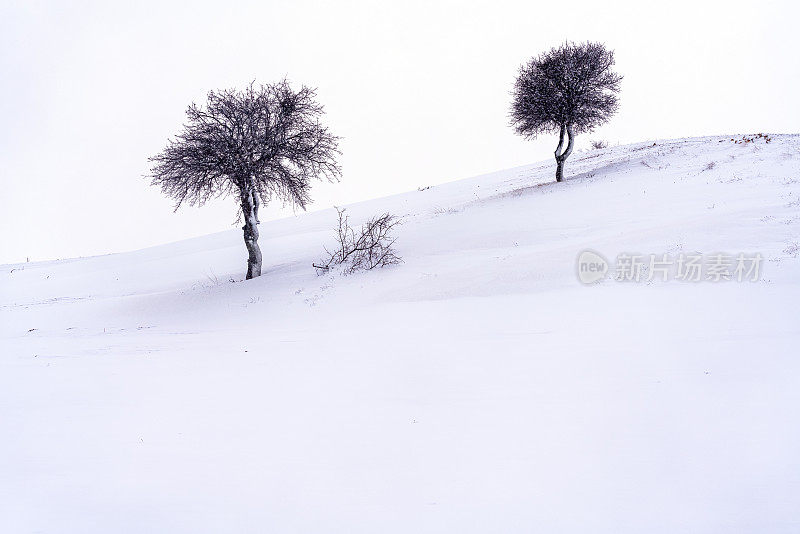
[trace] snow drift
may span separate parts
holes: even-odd
[[[395,244],[404,264],[366,273],[317,275],[311,265],[331,241],[337,213],[332,209],[261,224],[264,276],[243,283],[244,250],[237,230],[124,254],[0,267],[0,532],[117,532],[394,532],[793,533],[800,530],[800,425],[796,413],[800,400],[798,300],[800,293],[800,136],[771,137],[712,137],[640,144],[575,153],[567,165],[568,181],[555,185],[550,161],[348,206],[354,224],[383,211],[404,217]],[[576,278],[576,256],[588,248],[613,261],[618,254],[759,253],[764,259],[757,282],[615,281],[612,275],[588,287]]]

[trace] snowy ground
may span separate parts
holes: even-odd
[[[378,533],[800,533],[800,324],[798,318],[800,291],[800,136],[777,136],[741,144],[719,137],[642,144],[577,153],[567,163],[568,182],[552,184],[553,162],[549,161],[351,206],[348,211],[356,221],[386,210],[405,217],[396,242],[405,264],[364,274],[317,276],[310,265],[332,241],[333,209],[261,225],[265,270],[262,278],[242,283],[246,253],[238,230],[130,253],[61,261],[0,266],[0,532],[7,533]],[[764,259],[759,282],[604,281],[587,287],[576,279],[576,255],[589,247],[612,261],[619,253],[761,253]]]

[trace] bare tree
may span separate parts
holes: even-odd
[[[611,70],[614,64],[614,53],[602,44],[587,42],[583,43],[567,43],[533,58],[520,68],[512,93],[513,97],[510,115],[510,121],[516,132],[528,139],[534,138],[542,133],[559,132],[559,142],[555,153],[557,182],[563,181],[563,163],[572,152],[575,134],[591,131],[597,126],[607,121],[618,109],[617,95],[622,77]],[[566,133],[568,137],[567,146],[563,150]]]
[[[241,91],[235,89],[209,92],[205,108],[192,103],[186,111],[187,121],[182,130],[159,155],[150,158],[152,185],[160,186],[162,192],[176,200],[175,211],[183,204],[200,205],[219,196],[235,195],[239,203],[243,222],[244,241],[248,252],[247,280],[261,275],[262,256],[258,241],[258,211],[261,204],[276,198],[304,208],[310,200],[311,179],[324,178],[333,181],[342,174],[336,160],[339,138],[333,135],[319,122],[324,108],[316,102],[316,90],[304,86],[298,91],[292,90],[287,80],[273,84],[256,86],[252,84]]]
[[[337,244],[333,253],[326,248],[326,258],[318,264],[312,264],[319,271],[327,271],[337,265],[346,265],[345,273],[352,273],[361,269],[368,270],[389,265],[401,263],[402,259],[396,255],[393,246],[396,239],[391,237],[390,232],[401,222],[396,216],[386,213],[368,220],[358,232],[350,226],[349,219],[345,209],[337,208],[338,216],[338,227],[336,231]]]

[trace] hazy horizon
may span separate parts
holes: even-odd
[[[1,110],[6,123],[0,134],[0,149],[5,189],[0,206],[0,262],[34,261],[130,250],[229,229],[236,219],[236,202],[222,198],[202,208],[183,208],[173,215],[172,201],[147,184],[148,158],[158,152],[180,127],[189,102],[202,103],[208,90],[288,78],[296,85],[316,86],[331,130],[341,137],[343,177],[339,184],[315,183],[311,211],[551,159],[556,142],[553,135],[526,142],[508,127],[509,92],[520,63],[565,40],[600,40],[616,51],[616,70],[623,75],[620,112],[595,133],[577,136],[577,148],[587,148],[594,138],[613,144],[679,137],[750,132],[795,133],[800,122],[800,107],[790,97],[800,78],[791,26],[799,10],[793,3],[671,3],[669,9],[632,2],[613,7],[576,1],[563,21],[555,12],[563,7],[517,2],[468,4],[453,2],[413,2],[400,5],[374,5],[367,2],[163,5],[154,2],[123,6],[89,2],[66,6],[51,2],[4,5],[0,19]],[[292,209],[271,205],[262,210],[264,220],[290,215]]]

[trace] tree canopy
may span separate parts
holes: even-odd
[[[585,132],[606,121],[619,108],[617,95],[622,77],[611,69],[615,63],[614,52],[606,49],[602,43],[567,43],[533,58],[520,68],[513,92],[513,102],[511,112],[511,123],[517,132],[527,138],[534,137],[540,133],[557,132],[561,126],[572,126],[575,133]]]
[[[316,102],[316,90],[305,86],[294,92],[286,80],[275,84],[256,86],[252,84],[242,91],[233,89],[209,92],[206,106],[191,104],[186,111],[187,121],[182,130],[162,152],[152,158],[152,184],[160,187],[163,192],[176,200],[176,210],[181,204],[201,205],[210,199],[221,195],[251,193],[266,201],[276,197],[304,208],[310,200],[309,192],[312,179],[322,177],[333,180],[340,176],[340,169],[336,162],[338,138],[319,122],[324,108]]]

